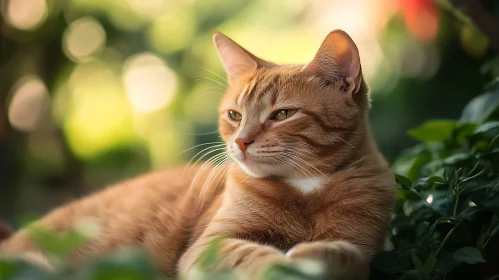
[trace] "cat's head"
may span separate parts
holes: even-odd
[[[219,121],[220,133],[227,146],[227,152],[247,174],[256,177],[282,177],[286,178],[312,176],[327,173],[345,164],[357,154],[364,140],[364,119],[369,106],[369,99],[366,86],[363,80],[358,49],[352,39],[343,31],[335,30],[327,36],[312,61],[306,65],[278,65],[258,58],[221,33],[215,32],[213,36],[214,42],[228,77],[228,89],[222,100],[219,111]]]

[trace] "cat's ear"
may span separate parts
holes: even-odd
[[[259,67],[272,67],[276,65],[274,64],[263,60],[255,56],[226,36],[218,31],[213,31],[213,39],[214,43],[223,65],[229,77],[237,79],[245,74],[253,71]]]
[[[359,52],[356,45],[348,34],[341,30],[334,30],[327,35],[315,57],[309,64],[305,66],[304,70],[319,74],[320,76],[325,78],[329,82],[340,78],[342,83],[347,83],[341,87],[349,93],[354,94],[358,92],[362,82],[362,77]]]

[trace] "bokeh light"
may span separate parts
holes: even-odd
[[[13,27],[17,29],[24,30],[30,30],[34,29],[43,23],[46,18],[48,13],[47,4],[45,0],[6,0],[6,5],[2,5],[2,14],[8,24]]]
[[[106,34],[100,23],[91,17],[84,17],[72,22],[65,31],[63,39],[63,48],[66,55],[71,59],[77,61],[99,53],[98,52],[102,50],[105,45],[106,39]]]
[[[177,86],[177,80],[173,71],[165,65],[165,63],[158,57],[150,53],[144,53],[131,57],[125,64],[123,78],[127,96],[134,110],[139,113],[150,113],[158,110],[169,104],[173,99]]]
[[[35,130],[40,123],[41,117],[49,105],[49,97],[47,89],[44,83],[37,76],[27,76],[20,79],[13,89],[13,93],[8,112],[8,116],[11,126],[20,131],[27,132]]]
[[[485,35],[475,28],[470,26],[463,26],[461,29],[461,41],[464,49],[470,54],[476,57],[480,57],[484,55],[488,47],[489,43],[488,39]]]
[[[131,110],[119,81],[119,73],[112,69],[110,64],[97,59],[93,59],[85,63],[79,64],[73,71],[68,81],[66,90],[57,91],[57,94],[69,94],[69,97],[59,96],[54,97],[69,100],[64,123],[64,131],[72,151],[81,158],[93,158],[108,150],[129,144],[135,140],[131,118]]]
[[[166,54],[178,51],[188,46],[188,45],[192,40],[195,34],[197,25],[193,13],[185,9],[179,9],[155,20],[151,25],[148,31],[148,38],[153,48],[158,51]]]
[[[433,0],[406,0],[402,1],[398,1],[399,7],[401,10],[405,17],[405,23],[408,30],[414,37],[423,41],[431,41],[436,37],[438,30],[440,18],[439,11],[433,2]]]
[[[126,0],[131,7],[133,9],[140,14],[144,15],[145,16],[153,18],[156,17],[162,13],[166,6],[167,2],[166,0]]]

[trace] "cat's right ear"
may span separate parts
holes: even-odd
[[[237,80],[244,75],[255,70],[260,66],[265,67],[272,67],[274,64],[265,61],[255,56],[226,36],[218,31],[213,31],[213,40],[218,53],[224,67],[229,77]]]

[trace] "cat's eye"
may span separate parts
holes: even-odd
[[[243,116],[239,113],[233,110],[229,110],[228,113],[229,116],[232,120],[237,121],[241,121],[242,117]]]
[[[295,114],[297,110],[290,109],[287,109],[283,110],[279,110],[273,113],[271,117],[272,120],[278,120],[278,121],[286,119],[290,117]]]

